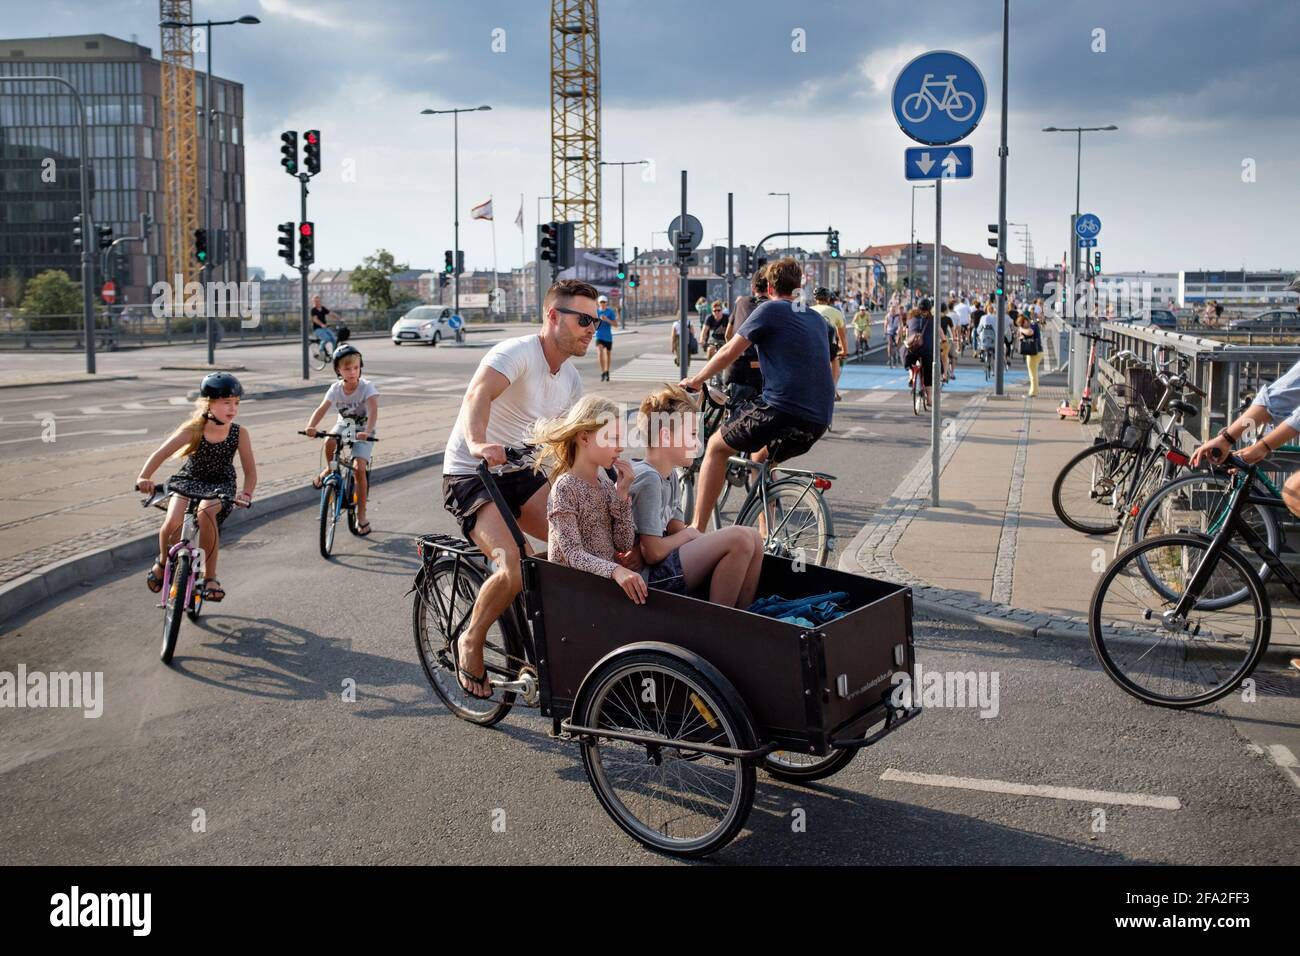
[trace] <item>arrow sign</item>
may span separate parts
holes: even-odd
[[[973,167],[973,146],[953,146],[937,149],[914,147],[905,149],[905,180],[968,179],[972,177]]]

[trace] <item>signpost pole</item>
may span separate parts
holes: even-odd
[[[940,404],[942,368],[940,354],[941,329],[939,323],[939,298],[941,286],[942,239],[941,234],[942,215],[941,211],[942,179],[935,181],[936,211],[935,254],[934,279],[932,290],[932,332],[933,346],[932,361],[933,365],[932,382],[931,458],[932,474],[931,485],[932,507],[940,507]]]
[[[680,236],[688,229],[687,194],[687,171],[683,170],[681,174],[681,215],[676,249],[679,265],[679,340],[678,344],[679,366],[683,379],[689,374],[689,324],[688,317],[689,305],[687,301],[688,289],[688,272],[687,257],[682,255],[682,243]]]

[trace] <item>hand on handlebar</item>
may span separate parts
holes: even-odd
[[[470,447],[471,455],[482,459],[490,467],[503,467],[507,462],[506,448],[501,444],[488,443]]]
[[[304,434],[309,437],[315,438],[318,432],[317,428],[313,426],[309,426],[300,433]]]
[[[1226,439],[1219,435],[1195,449],[1191,457],[1191,463],[1193,467],[1199,467],[1204,460],[1211,464],[1219,464],[1226,461],[1232,450],[1232,444]]]
[[[147,495],[152,495],[156,487],[155,483],[147,479],[139,479],[134,488],[141,493]]]

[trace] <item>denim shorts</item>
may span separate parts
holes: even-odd
[[[674,549],[665,559],[656,564],[646,566],[642,573],[651,589],[663,590],[672,593],[683,595],[687,595],[687,588],[679,553],[680,549]]]

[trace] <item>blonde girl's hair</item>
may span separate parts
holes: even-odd
[[[201,396],[195,401],[194,412],[191,416],[180,428],[189,431],[189,439],[185,447],[173,454],[172,458],[186,458],[193,454],[201,442],[211,403],[211,398]]]
[[[638,410],[637,423],[638,431],[646,443],[647,448],[652,447],[658,440],[658,425],[665,424],[664,420],[666,415],[671,434],[677,434],[681,428],[680,415],[694,415],[698,410],[695,400],[691,395],[678,385],[665,383],[663,386],[649,393],[641,402]]]
[[[566,415],[535,423],[529,440],[538,450],[534,471],[548,470],[552,482],[573,468],[578,436],[598,430],[619,417],[619,408],[613,401],[597,396],[584,396],[575,403]]]

